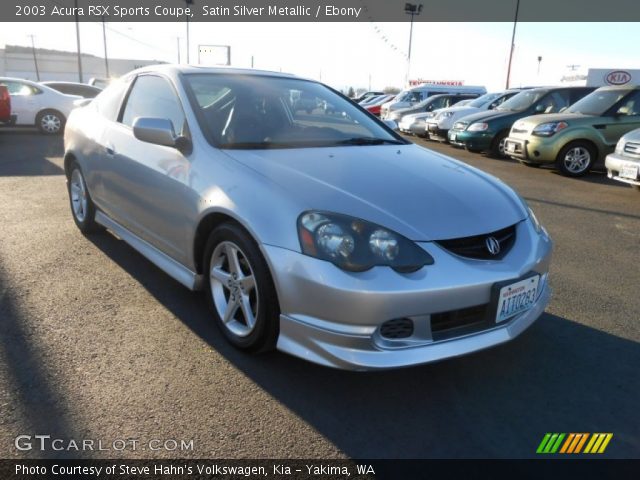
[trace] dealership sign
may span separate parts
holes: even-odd
[[[605,86],[610,85],[614,86],[627,85],[636,85],[640,84],[640,70],[614,69],[589,69],[587,77],[587,86]]]
[[[459,80],[432,80],[417,78],[419,79],[409,80],[409,86],[416,86],[424,84],[434,85],[449,86],[463,86],[465,81]]]

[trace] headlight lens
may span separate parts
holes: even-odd
[[[541,124],[535,127],[532,132],[532,135],[544,137],[549,137],[553,135],[559,131],[564,129],[568,127],[567,123],[563,121],[556,122],[552,122]]]
[[[486,131],[489,127],[488,123],[480,122],[478,123],[474,123],[470,125],[467,129],[469,131]]]
[[[415,271],[426,265],[434,264],[433,258],[413,242],[398,234],[375,224],[345,215],[323,212],[305,212],[298,219],[298,231],[302,252],[307,255],[328,261],[345,270],[358,272],[367,270],[375,266],[388,266],[399,272],[406,273]]]
[[[624,137],[621,137],[618,141],[615,148],[615,153],[620,155],[624,153],[624,148],[625,142]]]

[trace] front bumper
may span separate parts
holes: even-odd
[[[530,136],[527,138],[510,137],[505,140],[505,153],[511,158],[525,162],[534,163],[546,164],[555,162],[559,149],[547,139],[538,137]]]
[[[385,267],[377,267],[365,272],[353,273],[342,271],[330,263],[278,247],[264,246],[277,289],[281,308],[280,333],[277,345],[279,350],[322,365],[353,370],[386,369],[421,364],[458,356],[494,346],[514,338],[534,322],[543,312],[551,297],[547,277],[553,242],[545,235],[538,235],[528,219],[517,224],[517,240],[507,255],[499,261],[481,261],[456,256],[431,241],[418,244],[434,257],[435,263],[411,274],[401,274]],[[432,333],[432,319],[435,315],[490,304],[492,287],[496,283],[520,278],[531,271],[541,275],[537,299],[531,309],[499,324],[494,322],[481,330],[443,336]],[[401,318],[411,319],[415,329],[409,338],[391,339],[383,337],[380,327],[387,321]]]
[[[631,157],[614,153],[610,153],[605,160],[605,165],[607,170],[608,178],[632,185],[640,186],[640,178],[637,174],[640,169],[640,159],[635,159]],[[624,167],[629,167],[636,171],[636,179],[626,176],[621,176]]]
[[[398,127],[401,132],[418,136],[426,136],[426,130],[425,132],[426,125],[424,121],[410,122],[404,122],[401,120],[398,125]]]
[[[483,151],[490,150],[494,135],[494,132],[471,132],[467,130],[449,130],[448,136],[449,142],[459,146],[465,147],[471,150]]]
[[[435,123],[427,123],[426,130],[430,138],[430,139],[440,141],[448,141],[448,135],[449,129],[443,129],[439,127],[439,124],[434,122]]]

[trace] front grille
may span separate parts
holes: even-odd
[[[481,235],[437,241],[436,243],[447,250],[457,255],[475,259],[499,259],[506,255],[515,242],[516,232],[516,226],[515,225],[493,232]],[[500,247],[498,254],[492,254],[489,250],[486,240],[492,237],[496,239]]]
[[[380,328],[380,335],[385,338],[390,339],[401,339],[410,337],[413,333],[414,328],[413,325],[413,321],[407,318],[396,319],[390,320],[382,324]]]
[[[628,154],[636,156],[640,156],[640,143],[634,142],[627,142],[624,147],[624,152]]]
[[[488,316],[488,312],[490,304],[484,304],[462,309],[433,314],[431,316],[431,330],[433,340],[437,341],[479,331],[489,328],[494,325],[490,320]]]

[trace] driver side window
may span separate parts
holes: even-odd
[[[128,96],[122,117],[121,122],[125,125],[132,127],[136,118],[141,117],[148,117],[170,119],[173,125],[174,134],[179,135],[184,134],[185,124],[185,116],[179,100],[173,88],[168,81],[163,78],[152,75],[142,75],[137,78]]]

